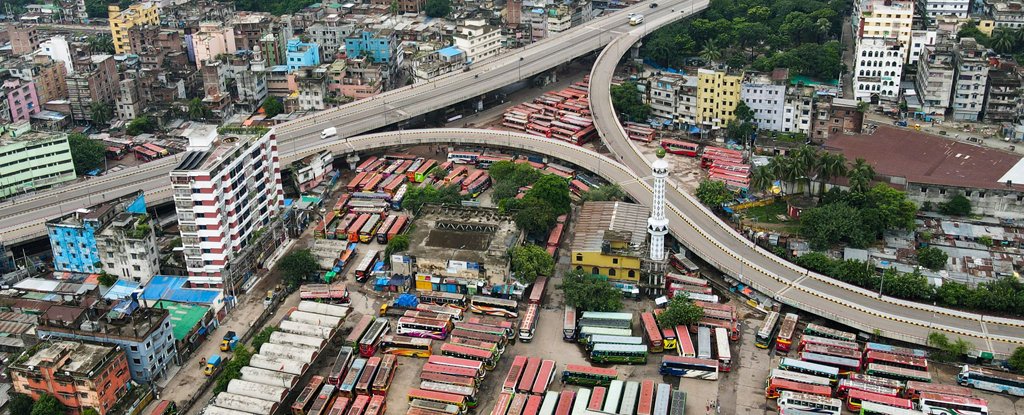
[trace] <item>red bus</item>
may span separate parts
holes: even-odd
[[[640,316],[644,337],[648,344],[649,353],[658,353],[664,351],[664,344],[660,329],[652,312],[643,312]]]
[[[523,373],[524,368],[528,360],[526,356],[519,355],[515,357],[503,384],[502,388],[502,392],[513,393],[516,391],[519,380]]]
[[[356,169],[357,172],[365,172],[369,169],[371,165],[378,161],[378,157],[375,156],[371,156],[358,165]]]
[[[570,181],[569,187],[572,194],[578,197],[587,192],[590,191],[590,187],[585,184],[577,179],[574,179]]]
[[[386,412],[386,397],[382,395],[373,395],[363,415],[384,415]]]
[[[677,355],[684,357],[696,357],[695,349],[691,339],[691,335],[688,326],[680,325],[675,327],[677,346]]]
[[[486,370],[493,370],[497,362],[497,358],[493,353],[489,351],[466,346],[459,345],[448,343],[444,343],[441,348],[441,353],[443,356],[454,357],[464,359],[480,361]]]
[[[476,378],[479,380],[483,379],[485,373],[483,363],[475,360],[446,356],[434,355],[428,356],[428,364],[442,365],[448,367],[464,368],[471,369],[477,372]]]
[[[865,355],[866,363],[879,363],[892,366],[922,371],[928,371],[928,366],[927,359],[923,358],[903,355],[899,355],[877,351],[868,351]]]
[[[344,345],[355,348],[367,330],[374,321],[374,317],[369,315],[364,315],[354,327],[353,329],[346,338]]]
[[[712,331],[716,328],[725,328],[728,332],[730,341],[739,341],[739,329],[735,320],[729,321],[712,318],[705,316],[690,328],[692,332],[696,332],[698,327],[709,327]]]
[[[902,390],[905,386],[904,382],[898,380],[864,374],[854,373],[847,376],[848,379],[862,382],[897,389]]]
[[[376,375],[381,362],[381,358],[376,356],[371,356],[367,361],[362,372],[361,373],[355,386],[354,390],[356,394],[369,395],[372,393],[372,384]]]
[[[908,399],[917,400],[922,392],[965,397],[973,397],[973,391],[969,388],[957,385],[945,384],[928,383],[916,381],[908,381],[904,390],[902,396]]]
[[[387,235],[392,226],[393,226],[399,217],[394,215],[389,215],[384,221],[382,225],[378,228],[375,236],[378,243],[382,244],[386,244],[388,241]]]
[[[891,396],[886,396],[855,389],[849,391],[847,402],[847,408],[851,411],[859,413],[862,401],[867,401],[881,404],[904,409],[914,409],[912,402],[908,399]]]
[[[365,179],[368,174],[367,172],[359,172],[347,185],[346,187],[349,192],[354,192],[359,190],[359,186],[361,182]]]
[[[845,348],[816,344],[809,344],[804,347],[802,351],[805,352],[821,354],[831,356],[854,360],[858,363],[859,367],[862,363],[861,359],[862,357],[857,351]]]
[[[508,411],[513,399],[513,394],[505,392],[500,393],[497,401],[494,406],[492,410],[491,415],[506,415],[507,411]]]
[[[394,355],[385,355],[381,360],[377,373],[372,384],[372,393],[375,395],[382,395],[386,396],[395,375],[397,367],[397,357]]]
[[[595,386],[592,390],[589,403],[587,409],[593,411],[602,411],[604,399],[607,392],[607,388],[603,386]]]
[[[397,218],[395,222],[389,230],[386,236],[387,241],[389,241],[402,232],[406,226],[408,221],[408,216],[396,216]]]
[[[561,240],[564,229],[564,224],[556,224],[550,233],[546,246],[550,252],[556,252]]]
[[[456,367],[430,363],[425,363],[422,370],[425,373],[434,373],[479,379],[479,375],[477,370],[470,368]]]
[[[347,237],[349,242],[359,242],[359,232],[370,219],[372,215],[367,213],[365,213],[360,215],[355,221],[353,221],[346,231],[348,235]]]
[[[529,298],[529,304],[540,304],[543,298],[544,291],[546,287],[547,276],[538,276],[532,286]]]
[[[776,399],[780,396],[782,391],[789,391],[831,397],[833,391],[830,387],[822,385],[814,385],[802,383],[780,378],[771,378],[765,390],[765,397],[769,399]]]
[[[524,412],[527,400],[530,395],[522,394],[515,394],[509,407],[505,415],[520,415]]]
[[[421,372],[419,379],[422,381],[427,381],[447,384],[471,388],[478,388],[478,383],[474,377],[460,376],[446,373],[426,372]]]
[[[899,396],[899,389],[877,385],[850,379],[840,379],[836,391],[836,397],[843,398],[849,395],[850,391],[857,390],[876,394],[880,395],[896,397]]]
[[[569,415],[572,408],[575,392],[568,390],[563,390],[559,396],[557,408],[556,407],[555,415]]]
[[[844,348],[860,352],[860,346],[855,342],[828,338],[803,334],[798,348],[802,349],[811,344],[817,344],[840,348]]]
[[[699,145],[695,143],[666,139],[661,139],[661,146],[666,152],[691,157],[695,157],[698,155]]]
[[[547,390],[549,385],[554,378],[555,374],[555,360],[543,360],[532,388],[532,393],[538,395],[543,395]]]
[[[374,355],[384,334],[388,332],[390,328],[390,325],[387,318],[377,318],[372,324],[363,337],[359,342],[359,348],[360,356],[367,358]]]
[[[791,347],[793,340],[793,336],[795,332],[795,328],[798,322],[798,315],[794,313],[787,313],[784,318],[780,326],[780,328],[776,338],[776,351],[787,354]]]
[[[315,375],[311,377],[310,381],[298,396],[291,407],[293,415],[304,415],[317,397],[320,388],[324,381],[324,377]]]
[[[653,411],[653,403],[656,385],[654,381],[649,379],[641,381],[639,396],[639,401],[636,408],[637,408],[636,415],[652,415]]]
[[[346,415],[363,415],[369,404],[370,400],[370,396],[366,395],[360,395],[355,397],[350,410]]]
[[[526,405],[521,415],[539,415],[540,408],[543,401],[543,397],[539,395],[529,395]]]
[[[516,389],[516,393],[528,393],[531,391],[541,365],[541,359],[536,357],[530,357],[528,359],[521,378]]]
[[[347,409],[351,400],[351,398],[343,396],[335,397],[331,404],[329,411],[328,410],[327,415],[345,415]]]

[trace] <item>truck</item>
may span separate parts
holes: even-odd
[[[206,367],[204,369],[204,374],[207,376],[211,376],[216,370],[220,366],[222,359],[220,355],[214,355],[209,357],[207,361]]]
[[[234,331],[229,331],[223,338],[220,347],[220,351],[233,351],[237,345],[239,339]]]
[[[409,294],[400,294],[393,302],[389,303],[385,302],[380,308],[379,315],[383,317],[387,316],[402,317],[406,311],[412,310],[416,310],[419,304],[419,300],[415,295]]]

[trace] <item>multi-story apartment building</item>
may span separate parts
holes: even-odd
[[[334,156],[330,151],[325,151],[320,153],[308,156],[292,164],[295,172],[294,178],[297,186],[300,192],[306,192],[314,188],[324,181],[333,170],[333,164]]]
[[[569,30],[572,26],[572,9],[562,4],[561,6],[555,7],[548,10],[548,31],[554,35]]]
[[[308,67],[316,66],[320,64],[320,57],[318,45],[314,43],[304,42],[299,39],[291,39],[287,42],[286,49],[286,61],[289,72],[293,72],[298,69]]]
[[[342,16],[336,14],[332,14],[327,16],[323,19],[306,28],[305,33],[310,39],[310,41],[319,45],[320,49],[321,57],[324,62],[332,62],[340,56],[343,52],[347,52],[346,39],[350,37],[355,31],[355,25]]]
[[[155,3],[143,2],[130,5],[127,9],[123,10],[117,5],[112,5],[108,6],[108,16],[110,29],[114,46],[115,53],[120,54],[134,53],[129,37],[129,32],[135,25],[159,25],[160,21],[159,17],[158,8]]]
[[[675,126],[676,121],[677,103],[679,93],[682,85],[685,81],[681,75],[669,74],[665,74],[653,80],[649,84],[650,91],[646,98],[648,104],[651,108],[651,116],[661,123],[667,122]]]
[[[983,3],[986,14],[993,20],[995,28],[1000,28],[1017,29],[1024,28],[1024,2],[1017,0],[985,0]]]
[[[272,33],[275,28],[275,19],[270,13],[262,12],[240,11],[235,14],[230,20],[230,25],[233,29],[236,47],[241,50],[254,50],[257,45],[259,45],[261,39],[265,34]]]
[[[943,38],[936,45],[925,48],[918,63],[915,89],[922,106],[921,110],[931,116],[944,117],[950,106],[951,94],[953,90],[955,76],[953,43],[947,39]]]
[[[449,46],[436,51],[427,55],[413,63],[413,72],[417,79],[427,80],[444,74],[461,70],[466,66],[466,53],[457,47]]]
[[[4,94],[10,114],[10,121],[15,122],[28,121],[32,115],[41,111],[41,106],[37,94],[34,82],[21,80],[16,78],[12,78],[4,81],[0,86],[0,91]]]
[[[958,18],[965,18],[969,16],[970,0],[918,0],[917,7],[923,11],[923,15],[929,18],[936,18],[946,16],[950,16]]]
[[[327,75],[328,69],[328,65],[321,65],[314,68],[304,68],[295,72],[294,74],[297,87],[299,110],[323,110],[327,108],[325,101],[328,97],[328,91],[327,87],[329,80]]]
[[[74,59],[71,54],[70,45],[65,37],[61,35],[56,35],[41,43],[39,49],[40,55],[44,55],[49,57],[65,66],[65,74],[69,74],[74,72]]]
[[[921,27],[920,29],[916,28],[912,31],[911,42],[907,64],[910,65],[916,65],[925,47],[935,45],[941,36],[947,35],[946,31],[942,31],[932,28]]]
[[[787,90],[783,115],[782,132],[795,133],[800,133],[806,135],[810,135],[813,122],[814,110],[814,103],[815,91],[813,87],[808,86],[792,85]]]
[[[740,98],[754,113],[753,121],[759,129],[774,131],[783,131],[783,123],[786,99],[786,85],[788,81],[788,71],[781,71],[780,75],[786,74],[777,78],[769,74],[757,73],[749,73],[745,75],[741,88]]]
[[[243,281],[243,276],[233,275],[227,268],[228,263],[246,249],[252,237],[262,229],[268,227],[284,202],[277,145],[273,131],[260,136],[250,135],[218,136],[214,129],[201,133],[193,133],[190,137],[189,151],[181,157],[181,162],[171,171],[170,175],[187,270],[191,284],[200,286],[234,288]]]
[[[622,202],[595,202],[591,201],[583,204],[580,215],[584,218],[576,228],[571,249],[571,264],[573,268],[597,275],[605,275],[610,279],[635,283],[640,280],[642,259],[647,256],[646,243],[646,220],[651,210],[642,205]]]
[[[108,345],[117,345],[127,356],[127,363],[131,378],[137,383],[146,384],[157,381],[163,377],[169,364],[178,360],[170,314],[166,309],[141,307],[137,301],[127,299],[117,302],[94,301],[90,306],[53,305],[41,316],[36,331],[40,338],[73,340],[77,342],[90,342]]]
[[[75,71],[66,77],[72,117],[76,120],[92,121],[91,107],[93,103],[106,103],[112,106],[119,88],[119,80],[113,56],[109,55],[94,55],[75,60]]]
[[[868,38],[895,39],[901,46],[902,56],[907,57],[911,43],[913,18],[914,14],[914,2],[910,0],[856,0],[854,4],[854,9],[851,20],[856,40]]]
[[[207,60],[211,60],[222,54],[232,54],[237,50],[235,40],[234,31],[232,27],[224,25],[218,22],[201,22],[198,32],[186,36],[186,38],[191,38],[192,48],[197,68],[202,68],[202,63]]]
[[[267,71],[261,48],[258,44],[252,53],[238,53],[233,55],[225,69],[229,79],[233,79],[235,105],[249,112],[257,110],[265,100],[268,94]]]
[[[526,23],[530,29],[530,36],[533,42],[535,42],[548,37],[548,21],[546,12],[544,8],[531,8],[526,11]]]
[[[697,79],[697,123],[703,128],[709,130],[713,128],[725,128],[729,122],[735,119],[735,109],[740,99],[743,77],[742,71],[732,69],[725,66],[715,68],[702,68],[698,70]]]
[[[984,113],[984,121],[991,123],[1009,123],[1015,121],[1021,110],[1021,100],[1022,84],[1021,80],[1014,72],[1015,68],[991,68],[989,74]]]
[[[811,138],[815,143],[823,143],[833,137],[847,133],[860,134],[863,126],[864,113],[858,109],[858,102],[850,99],[830,98],[825,97],[816,103],[814,122],[812,129]]]
[[[898,40],[891,38],[872,37],[860,39],[856,56],[856,63],[853,75],[854,85],[854,96],[858,101],[885,102],[896,102],[900,97],[900,85],[905,58],[904,51],[906,50]]]
[[[16,56],[29,54],[37,50],[41,42],[39,31],[34,25],[8,24],[7,31],[12,47],[11,52]]]
[[[426,0],[398,0],[394,1],[390,0],[373,0],[371,3],[378,6],[392,7],[392,5],[397,8],[399,14],[410,13],[417,14],[421,12],[425,6]]]
[[[5,178],[0,183],[0,197],[8,197],[15,194],[46,188],[75,179],[76,175],[66,134],[32,131],[29,122],[0,126],[0,177]]]
[[[366,30],[361,30],[353,33],[345,39],[344,43],[345,47],[345,53],[348,58],[356,58],[363,57],[368,59],[374,63],[390,65],[400,64],[401,57],[398,51],[398,46],[399,40],[396,32],[392,30],[380,30],[373,32]]]
[[[66,79],[67,70],[63,64],[45,55],[39,54],[34,56],[32,62],[14,62],[6,68],[9,74],[14,77],[34,84],[39,103],[44,104],[50,101],[67,99],[68,93]]]
[[[484,19],[468,19],[463,21],[462,25],[458,27],[453,37],[455,46],[466,52],[468,63],[473,63],[497,55],[500,51],[504,41],[500,27],[488,25]]]
[[[145,94],[141,86],[142,82],[139,78],[128,77],[119,82],[119,87],[114,106],[116,115],[119,119],[127,121],[133,120],[142,114],[146,106]]]
[[[974,121],[981,119],[981,113],[984,107],[984,101],[989,69],[988,61],[986,55],[988,49],[979,44],[972,38],[961,38],[954,48],[954,63],[956,67],[957,76],[951,103],[953,120]]]
[[[44,394],[51,394],[73,414],[81,414],[87,409],[92,409],[101,415],[110,414],[114,406],[128,391],[130,376],[126,355],[120,347],[100,344],[68,341],[55,341],[41,345],[23,360],[19,359],[9,366],[12,384],[15,391],[30,396],[36,401]]]
[[[384,86],[387,81],[387,75],[386,68],[380,64],[376,64],[365,58],[349,58],[344,68],[344,76],[339,88],[341,95],[357,100],[369,97],[383,92]]]

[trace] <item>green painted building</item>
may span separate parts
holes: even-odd
[[[8,125],[0,125],[0,199],[16,194],[45,188],[76,179],[76,174],[66,134],[36,131],[31,131],[29,122]]]

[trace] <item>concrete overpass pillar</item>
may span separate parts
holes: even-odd
[[[347,156],[345,160],[348,165],[349,165],[350,169],[354,171],[357,167],[360,160],[358,153],[352,153]]]
[[[631,47],[630,52],[630,58],[635,60],[640,58],[640,48],[642,45],[642,41],[638,41]]]

